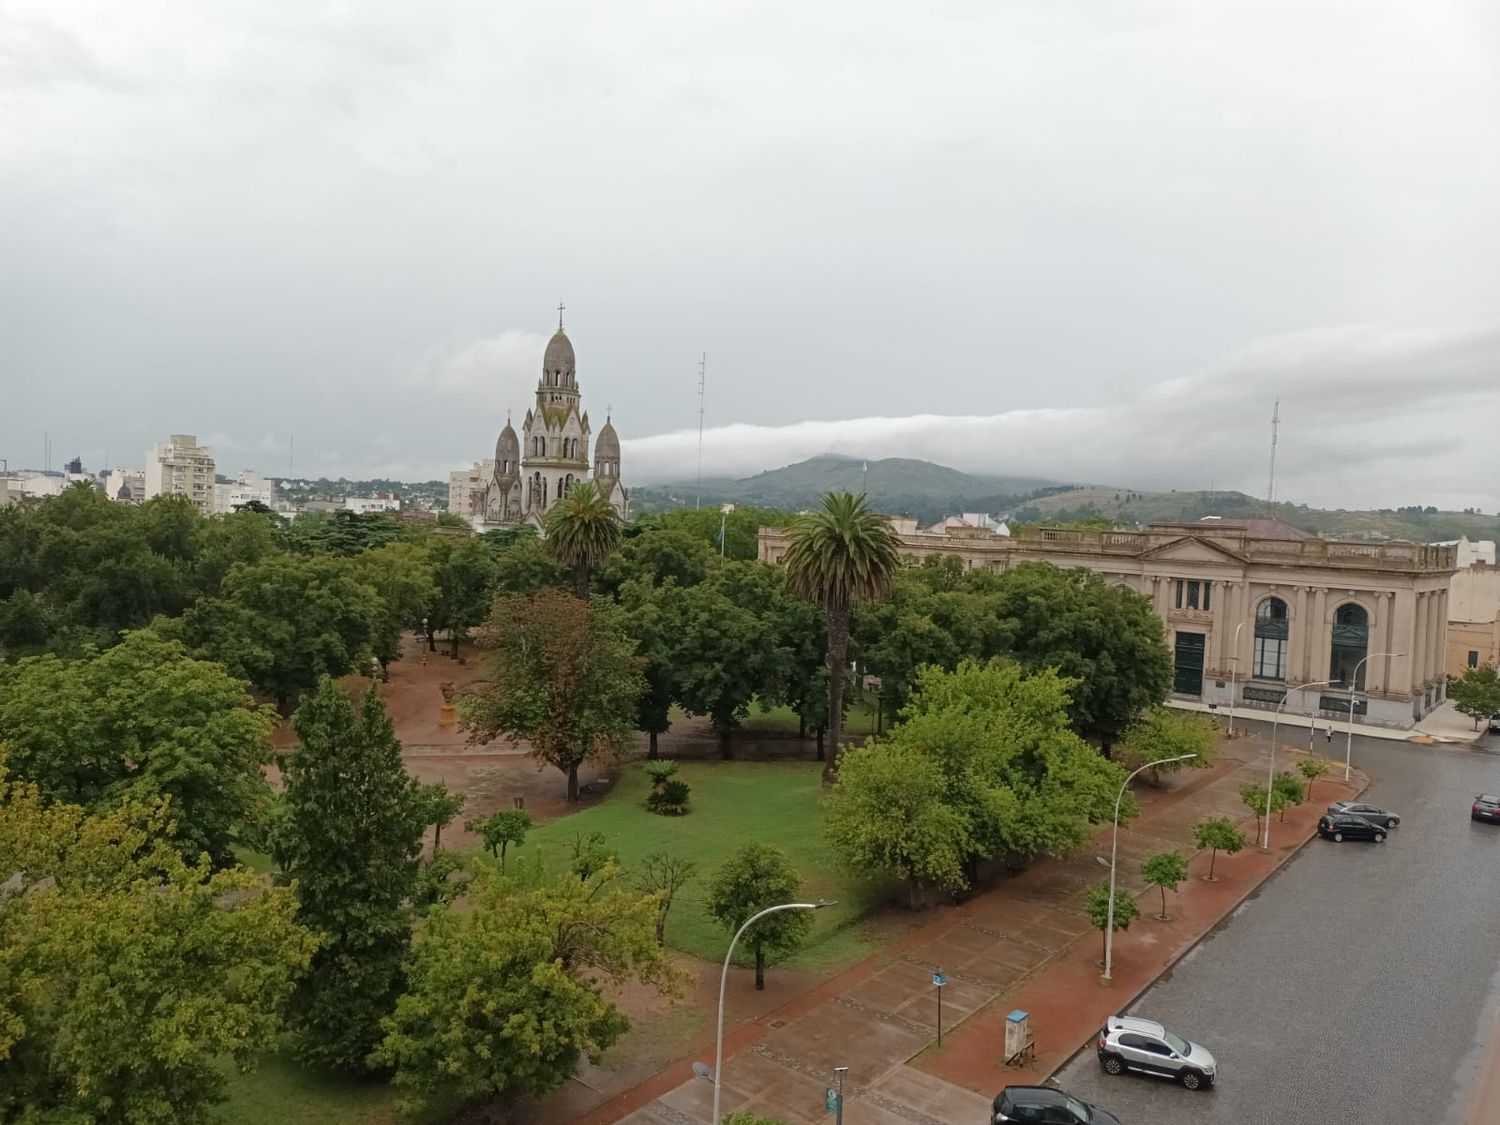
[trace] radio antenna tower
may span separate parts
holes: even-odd
[[[1273,416],[1271,426],[1272,431],[1267,499],[1269,505],[1275,505],[1275,467],[1279,425],[1279,400],[1276,400],[1273,409]]]
[[[701,505],[702,462],[705,389],[706,357],[706,352],[701,354],[699,367],[697,391],[699,401],[698,408],[699,422],[697,476],[697,491],[695,497],[695,509]]]

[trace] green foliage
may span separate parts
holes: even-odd
[[[1109,925],[1110,888],[1108,882],[1104,881],[1091,887],[1086,897],[1086,909],[1092,926],[1103,933]],[[1130,924],[1140,916],[1140,909],[1136,898],[1123,888],[1117,888],[1114,897],[1113,930],[1118,931],[1128,930]]]
[[[1297,763],[1297,769],[1305,780],[1308,794],[1310,797],[1312,784],[1317,780],[1327,774],[1330,768],[1330,763],[1323,759],[1308,755]]]
[[[802,880],[784,854],[776,846],[760,843],[742,844],[715,872],[709,889],[708,912],[732,934],[754,915],[771,906],[794,901]],[[762,918],[742,937],[742,946],[748,946],[754,957],[757,990],[764,989],[764,970],[768,959],[779,959],[794,950],[805,938],[813,925],[809,910],[785,910]]]
[[[93,817],[77,806],[45,799],[35,786],[0,780],[0,870],[12,874],[0,894],[0,1119],[42,1122],[126,1122],[154,1125],[207,1122],[226,1085],[220,1059],[248,1066],[275,1041],[281,1007],[312,953],[314,938],[293,920],[297,902],[291,889],[270,889],[260,877],[242,868],[213,872],[206,861],[186,863],[168,837],[168,808],[129,804]]]
[[[654,785],[660,786],[678,772],[679,766],[676,761],[659,759],[653,761],[649,761],[644,764],[643,769]]]
[[[572,879],[524,881],[484,873],[468,888],[469,910],[434,907],[415,947],[409,971],[410,986],[384,1024],[385,1035],[374,1061],[394,1071],[394,1083],[407,1093],[406,1106],[413,1109],[443,1091],[469,1098],[544,1094],[569,1079],[585,1056],[595,1062],[630,1027],[629,1021],[604,995],[603,986],[635,980],[675,992],[680,979],[655,937],[658,900],[626,892],[606,872],[590,883]]]
[[[402,541],[389,543],[363,552],[352,560],[351,573],[361,582],[377,593],[380,602],[373,626],[372,648],[383,669],[399,656],[402,630],[416,630],[424,619],[435,612],[439,591],[431,553],[425,544]]]
[[[927,885],[954,890],[966,886],[965,862],[975,850],[967,816],[947,803],[948,787],[938,760],[918,747],[900,742],[872,743],[846,752],[837,783],[827,802],[826,834],[836,853],[852,868],[863,871],[884,871],[908,883],[913,908],[924,906]]]
[[[646,800],[646,805],[649,810],[660,815],[684,815],[688,810],[690,788],[687,783],[679,779],[669,779],[653,790]]]
[[[322,944],[294,999],[293,1022],[304,1056],[336,1068],[360,1072],[380,1036],[380,1021],[393,1010],[404,983],[401,966],[410,942],[411,919],[407,903],[415,891],[418,856],[428,811],[419,785],[405,772],[397,739],[378,692],[372,687],[357,710],[331,680],[325,678],[293,719],[301,744],[284,762],[286,812],[273,841],[273,854],[284,876],[297,882],[300,921],[322,937]]]
[[[284,530],[288,548],[299,554],[353,557],[368,549],[376,548],[402,538],[403,530],[400,524],[390,516],[382,512],[358,513],[344,508],[326,512],[304,511]]]
[[[705,580],[714,559],[714,553],[703,539],[679,527],[663,526],[660,517],[637,522],[600,575],[600,584],[607,593],[615,596],[627,582],[643,582],[652,587],[658,587],[670,581],[681,587],[693,586]],[[753,550],[749,559],[756,557]]]
[[[519,807],[495,812],[486,818],[469,821],[466,826],[469,831],[481,834],[485,848],[500,861],[501,871],[505,871],[506,853],[509,845],[522,846],[526,835],[532,826],[533,820],[530,812]]]
[[[646,856],[634,878],[634,885],[642,894],[655,897],[659,903],[656,925],[656,939],[659,946],[665,944],[665,929],[667,918],[676,895],[696,874],[697,863],[680,856],[659,852]]]
[[[586,882],[605,869],[617,864],[618,854],[608,843],[604,835],[596,831],[586,834],[579,832],[575,834],[569,846],[571,857],[570,870],[580,880]]]
[[[1473,719],[1476,731],[1481,723],[1496,714],[1500,714],[1500,674],[1493,665],[1481,664],[1476,667],[1467,669],[1459,676],[1448,678],[1447,694],[1459,712]]]
[[[456,656],[461,642],[471,630],[483,622],[489,609],[496,576],[496,564],[488,547],[477,539],[444,537],[436,541],[432,548],[433,572],[436,590],[428,616],[429,629],[448,632],[452,654]]]
[[[702,508],[681,509],[638,516],[633,522],[632,530],[643,538],[652,537],[665,533],[694,540],[713,554],[719,554],[722,548],[723,556],[731,560],[750,561],[757,559],[759,529],[764,526],[787,527],[795,517],[793,512],[777,508],[737,505],[726,516],[716,503]],[[719,536],[722,525],[725,535],[721,545]],[[681,585],[691,584],[680,580]]]
[[[1306,799],[1307,785],[1288,771],[1278,771],[1273,780],[1273,794],[1280,795],[1280,818],[1283,822],[1286,806],[1300,804]]]
[[[144,629],[127,634],[121,645],[71,662],[47,655],[0,667],[0,744],[7,746],[6,765],[12,776],[35,782],[45,797],[101,810],[129,801],[148,804],[163,796],[171,800],[170,838],[190,861],[203,851],[219,866],[231,864],[233,839],[255,808],[271,796],[261,771],[270,758],[273,715],[250,698],[244,687],[219,665],[191,658],[183,647]]]
[[[1125,769],[1133,771],[1149,762],[1191,754],[1196,756],[1188,761],[1168,762],[1149,771],[1153,778],[1185,768],[1206,768],[1212,764],[1218,747],[1218,732],[1212,721],[1205,716],[1154,705],[1141,716],[1125,731],[1118,745],[1113,748],[1111,757]]]
[[[1253,781],[1240,786],[1239,793],[1242,803],[1256,816],[1258,825],[1261,819],[1284,809],[1287,802],[1286,791],[1273,783],[1269,796],[1266,788]]]
[[[1218,850],[1232,855],[1243,849],[1246,843],[1244,833],[1240,831],[1232,821],[1224,817],[1204,819],[1194,826],[1195,845],[1200,849],[1206,848],[1211,849],[1210,869],[1206,877],[1211,882],[1214,878],[1214,867]]]
[[[579,598],[588,598],[590,574],[604,564],[618,547],[622,537],[622,525],[618,514],[608,500],[592,482],[584,482],[575,485],[548,510],[545,518],[547,535],[544,543],[550,555],[559,563],[574,572],[576,593]]]
[[[423,822],[434,826],[434,853],[441,847],[441,832],[454,818],[461,814],[467,800],[463,793],[450,791],[443,782],[420,786],[418,792],[423,805]]]
[[[1142,863],[1141,872],[1142,878],[1148,885],[1157,887],[1161,893],[1162,910],[1159,916],[1163,921],[1167,919],[1165,894],[1169,889],[1175,893],[1182,882],[1187,878],[1188,870],[1187,858],[1179,851],[1174,850],[1152,856]]]
[[[569,573],[554,560],[540,540],[532,537],[518,539],[493,562],[494,592],[498,594],[532,594],[544,588],[567,589],[571,584]]]
[[[840,754],[845,678],[852,607],[858,602],[878,601],[887,591],[900,564],[898,539],[888,523],[868,507],[863,494],[832,492],[825,495],[823,510],[799,516],[791,525],[784,559],[789,590],[822,606],[826,618],[829,700],[826,719],[833,750],[823,773],[830,780],[836,771]]]
[[[468,874],[463,858],[453,852],[435,852],[430,860],[421,866],[415,881],[412,898],[413,903],[421,913],[438,903],[449,903],[460,894],[468,880]]]
[[[584,761],[618,751],[634,728],[638,701],[644,686],[634,646],[624,632],[621,610],[602,599],[580,600],[546,588],[528,596],[509,595],[497,598],[480,643],[488,651],[487,680],[460,699],[460,714],[473,742],[487,742],[499,737],[530,742],[532,756],[566,774],[568,801],[578,800],[578,768]]]

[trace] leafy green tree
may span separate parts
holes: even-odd
[[[1211,850],[1210,870],[1205,877],[1205,881],[1215,881],[1214,868],[1218,851],[1222,851],[1231,856],[1244,848],[1247,839],[1230,819],[1223,817],[1204,819],[1194,826],[1194,835],[1196,846],[1200,849],[1207,848]]]
[[[1107,881],[1092,886],[1087,894],[1086,909],[1092,926],[1100,930],[1102,938],[1106,937],[1106,931],[1109,927],[1110,886]],[[1123,888],[1116,888],[1114,898],[1113,927],[1114,931],[1125,931],[1140,915],[1140,908],[1136,897]]]
[[[547,511],[545,545],[553,558],[573,571],[577,597],[588,599],[590,574],[604,564],[618,547],[622,537],[621,521],[613,506],[593,483],[577,483]]]
[[[120,645],[77,661],[62,661],[51,655],[24,659],[11,666],[0,665],[0,745],[6,745],[10,775],[35,782],[44,796],[99,811],[130,801],[151,803],[163,796],[171,800],[171,839],[190,861],[206,852],[217,866],[233,863],[233,839],[255,807],[271,795],[262,771],[270,759],[274,715],[251,699],[243,684],[214,663],[191,658],[181,644],[165,640],[149,629],[128,633]]]
[[[707,907],[709,913],[732,934],[758,912],[774,905],[795,901],[802,880],[784,854],[773,845],[749,843],[741,846],[715,872],[710,885]],[[757,990],[764,990],[764,971],[768,959],[778,959],[792,952],[805,938],[812,926],[810,912],[801,910],[786,910],[764,917],[745,933],[742,943],[748,945],[754,956]]]
[[[532,537],[519,539],[496,557],[494,563],[494,592],[498,594],[532,594],[544,588],[567,589],[572,583],[567,570],[557,563],[540,540]]]
[[[199,541],[200,548],[193,570],[193,586],[199,596],[219,596],[224,578],[236,563],[252,565],[282,550],[282,519],[269,511],[258,512],[247,505],[238,511],[204,521]]]
[[[1259,836],[1262,817],[1268,819],[1271,814],[1284,810],[1287,799],[1285,790],[1273,784],[1270,794],[1258,783],[1252,782],[1240,786],[1239,793],[1242,803],[1255,815],[1257,822],[1257,836]]]
[[[1154,784],[1164,775],[1185,768],[1206,768],[1214,762],[1218,744],[1218,733],[1212,721],[1201,715],[1156,706],[1148,710],[1129,727],[1110,756],[1126,770],[1134,770],[1149,762],[1192,754],[1193,758],[1187,761],[1169,761],[1148,771]]]
[[[1492,716],[1500,713],[1500,674],[1493,665],[1483,664],[1465,670],[1460,676],[1449,676],[1447,693],[1458,711],[1473,720],[1477,731],[1480,724]]]
[[[400,656],[400,640],[403,630],[416,630],[433,612],[438,600],[438,585],[430,551],[422,544],[397,541],[367,550],[351,560],[352,573],[379,596],[382,611],[374,624],[372,640],[373,653],[380,663],[383,676],[388,673],[389,663]]]
[[[872,743],[848,751],[826,808],[825,834],[842,860],[860,872],[888,872],[907,883],[912,909],[924,907],[927,885],[953,890],[965,886],[965,861],[974,850],[970,827],[964,815],[946,802],[947,787],[941,766],[934,757],[907,743]]]
[[[27,1122],[125,1122],[155,1125],[208,1123],[226,1088],[225,1058],[247,1067],[276,1042],[282,1006],[313,952],[314,938],[293,920],[297,902],[291,888],[273,889],[243,867],[214,872],[206,861],[185,862],[168,835],[171,813],[164,801],[89,815],[79,806],[47,799],[34,785],[0,779],[0,870],[9,874],[0,891],[0,1119]]]
[[[433,849],[435,854],[441,847],[441,831],[463,811],[466,801],[465,794],[449,790],[443,782],[419,786],[419,792],[424,808],[424,822],[433,825],[434,833]]]
[[[609,845],[606,837],[603,833],[596,831],[586,834],[578,832],[568,844],[571,858],[570,871],[581,880],[587,882],[606,869],[618,865],[617,851]]]
[[[713,559],[709,545],[700,538],[682,529],[673,527],[651,527],[624,538],[620,546],[599,576],[603,591],[615,597],[628,582],[643,582],[653,588],[671,581],[681,587],[693,586],[705,580]]]
[[[634,885],[642,894],[656,898],[660,904],[656,920],[656,938],[658,945],[664,945],[664,933],[668,915],[676,895],[696,874],[697,864],[687,858],[659,852],[646,857],[634,878]]]
[[[457,658],[460,643],[485,619],[490,607],[495,578],[495,563],[487,547],[479,540],[472,538],[441,538],[432,546],[433,572],[436,590],[428,617],[429,630],[442,629],[448,631],[451,654]],[[429,631],[429,647],[433,643]]]
[[[604,987],[637,980],[671,993],[680,989],[680,976],[655,938],[658,899],[625,892],[608,871],[589,883],[567,878],[528,882],[483,872],[470,884],[466,911],[438,905],[431,911],[412,955],[409,988],[384,1023],[385,1034],[374,1061],[394,1071],[394,1083],[405,1093],[404,1108],[413,1111],[441,1092],[471,1098],[544,1094],[569,1079],[585,1056],[596,1063],[631,1023],[604,995]]]
[[[1307,756],[1298,762],[1297,767],[1305,781],[1309,799],[1311,794],[1311,787],[1314,782],[1325,775],[1330,770],[1330,763],[1323,759],[1311,756]]]
[[[502,874],[505,868],[507,850],[509,845],[522,846],[527,833],[532,826],[532,814],[524,809],[515,808],[497,811],[486,818],[470,820],[466,825],[469,831],[480,833],[484,846],[500,863]]]
[[[731,560],[754,561],[758,556],[759,531],[761,527],[787,527],[796,517],[796,513],[780,509],[738,504],[727,514],[722,512],[718,504],[697,508],[686,508],[640,516],[633,520],[632,529],[642,537],[661,531],[684,533],[702,543],[712,552]],[[725,536],[720,538],[721,527]]]
[[[863,494],[831,493],[824,497],[824,510],[799,517],[791,526],[785,560],[789,589],[822,605],[827,625],[829,683],[828,728],[832,750],[824,769],[825,782],[831,782],[837,771],[841,748],[842,718],[851,611],[854,603],[882,598],[900,564],[897,538],[887,523],[867,506]]]
[[[635,643],[637,654],[641,659],[644,688],[638,700],[635,727],[648,735],[648,759],[655,760],[659,754],[659,736],[670,729],[672,706],[677,695],[673,648],[675,639],[669,628],[670,617],[663,604],[675,594],[675,579],[668,579],[673,589],[663,592],[641,578],[631,578],[618,591],[619,603],[624,612],[624,629]]]
[[[412,921],[407,901],[412,898],[428,811],[419,785],[406,773],[396,735],[377,690],[372,687],[357,710],[332,680],[325,678],[293,717],[300,744],[284,761],[286,811],[274,839],[273,856],[284,875],[298,884],[299,920],[320,936],[322,944],[293,1001],[292,1020],[304,1056],[333,1067],[361,1073],[381,1036],[380,1021],[391,1013],[405,984],[401,966],[409,946]]]
[[[634,646],[624,631],[621,610],[602,599],[583,601],[554,590],[542,590],[532,595],[498,597],[479,643],[488,651],[487,680],[461,698],[458,709],[473,743],[486,742],[501,737],[529,743],[533,757],[560,770],[566,776],[568,801],[578,800],[578,770],[583,762],[618,751],[634,729],[638,701],[644,686]]]
[[[1141,870],[1142,879],[1149,885],[1157,887],[1161,894],[1162,908],[1158,918],[1164,921],[1168,919],[1165,894],[1169,889],[1175,893],[1188,874],[1187,858],[1179,851],[1174,850],[1150,856],[1142,865]]]
[[[431,858],[421,866],[414,887],[412,901],[418,913],[425,914],[433,905],[451,902],[459,896],[468,880],[468,874],[464,858],[454,852],[434,852]]]
[[[1306,798],[1306,785],[1289,771],[1278,771],[1273,780],[1273,792],[1281,795],[1282,799],[1280,806],[1280,820],[1284,822],[1286,806],[1291,805],[1300,805]]]

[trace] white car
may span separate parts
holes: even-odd
[[[1097,1053],[1102,1068],[1109,1074],[1117,1075],[1129,1070],[1171,1078],[1190,1090],[1211,1086],[1217,1078],[1217,1061],[1208,1050],[1177,1035],[1155,1021],[1125,1016],[1110,1016],[1098,1036]]]

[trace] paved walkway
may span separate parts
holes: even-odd
[[[1169,899],[1170,922],[1155,920],[1161,902],[1155,889],[1141,901],[1144,916],[1115,939],[1115,982],[1107,988],[1099,982],[1100,934],[1089,925],[1082,903],[1087,889],[1105,876],[1095,857],[1109,852],[1108,829],[1075,858],[1043,861],[961,906],[942,910],[933,922],[892,947],[756,1020],[735,1027],[732,1016],[726,1036],[722,1113],[750,1110],[796,1125],[825,1123],[824,1092],[836,1066],[849,1066],[844,1095],[852,1118],[864,1125],[930,1125],[985,1120],[993,1094],[1008,1082],[1036,1082],[1057,1068],[1094,1033],[1108,1014],[1121,1009],[1306,842],[1324,805],[1363,788],[1363,776],[1354,785],[1320,780],[1312,799],[1272,826],[1272,849],[1218,857],[1215,883],[1204,882],[1209,857],[1194,857],[1188,882]],[[1179,775],[1169,788],[1141,791],[1142,816],[1120,832],[1121,885],[1139,893],[1141,859],[1175,847],[1192,851],[1192,825],[1208,816],[1229,816],[1254,833],[1237,795],[1241,783],[1266,778],[1265,742],[1251,739],[1231,743],[1213,769]],[[686,1060],[582,1116],[580,1125],[700,1125],[711,1116],[712,1085],[693,1077]],[[1002,1062],[1005,1014],[1020,1006],[1030,1012],[1037,1060],[1022,1071]],[[932,973],[940,968],[948,978],[942,996],[944,1042],[935,1048],[937,1011]],[[1278,759],[1289,768],[1297,753],[1286,746]]]
[[[1476,729],[1474,721],[1458,712],[1452,701],[1447,700],[1410,729],[1393,728],[1361,723],[1354,723],[1354,735],[1392,741],[1434,742],[1452,744],[1472,744],[1485,736],[1483,725]],[[1334,746],[1342,745],[1350,726],[1344,721],[1291,713],[1282,712],[1279,719],[1279,727],[1307,730],[1310,726],[1322,733],[1332,726]],[[1214,708],[1195,701],[1169,698],[1166,705],[1179,709],[1214,715],[1227,725],[1229,711],[1223,707]],[[1271,722],[1273,711],[1259,708],[1236,707],[1234,714],[1235,722],[1245,719]]]

